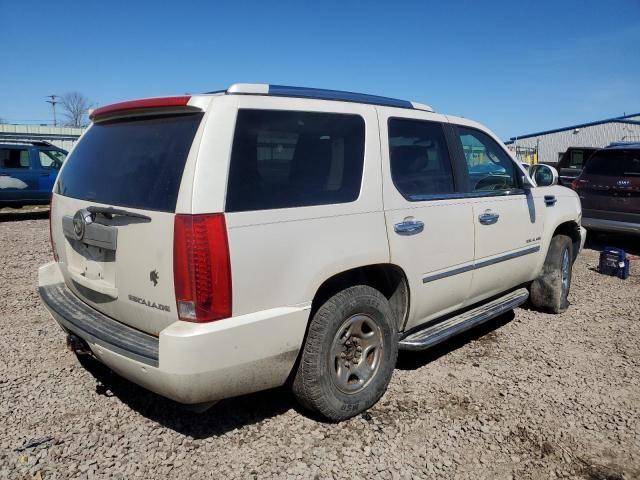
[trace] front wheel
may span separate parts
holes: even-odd
[[[530,291],[531,302],[536,308],[553,313],[561,313],[567,310],[569,304],[568,299],[572,279],[573,247],[571,239],[565,235],[557,235],[552,238],[541,275],[532,283]]]
[[[395,366],[398,348],[397,332],[389,302],[378,290],[363,284],[343,290],[326,301],[313,316],[293,384],[294,395],[302,405],[332,421],[344,420],[364,411],[376,403],[386,390]]]

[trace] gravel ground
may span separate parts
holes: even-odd
[[[587,248],[576,261],[570,311],[560,317],[519,309],[429,353],[401,355],[388,392],[371,411],[339,425],[322,423],[300,411],[287,390],[277,389],[222,402],[203,414],[197,415],[111,374],[106,368],[88,358],[83,365],[64,346],[64,336],[40,304],[36,289],[36,267],[50,259],[46,213],[0,213],[0,478],[319,478],[370,478],[403,479],[428,478],[545,479],[549,478],[624,479],[640,478],[640,261],[634,261],[635,275],[626,281],[596,274],[597,252]],[[621,239],[633,248],[634,239]]]

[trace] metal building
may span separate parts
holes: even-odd
[[[640,113],[636,113],[567,127],[513,137],[505,143],[512,151],[531,150],[537,152],[537,162],[555,164],[568,147],[604,147],[613,142],[640,142]]]
[[[58,127],[27,125],[0,124],[0,142],[23,141],[47,141],[55,145],[68,151],[75,144],[79,137],[85,131],[82,128]]]

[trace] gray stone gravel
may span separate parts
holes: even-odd
[[[596,479],[640,479],[640,261],[634,261],[635,275],[628,281],[602,276],[591,269],[597,264],[597,251],[587,249],[576,261],[570,311],[560,317],[520,309],[429,353],[401,355],[387,395],[368,413],[338,425],[322,423],[300,411],[286,389],[279,389],[221,402],[204,414],[197,415],[121,379],[90,358],[83,365],[64,346],[64,336],[40,304],[36,289],[37,267],[50,259],[46,214],[28,213],[0,219],[0,478],[259,478],[414,479],[418,478],[519,479],[573,478]],[[624,239],[633,249],[635,240]]]

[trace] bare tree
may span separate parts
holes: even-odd
[[[62,95],[60,102],[65,120],[65,126],[74,127],[85,127],[88,123],[88,111],[91,106],[88,98],[79,92],[70,92]]]

